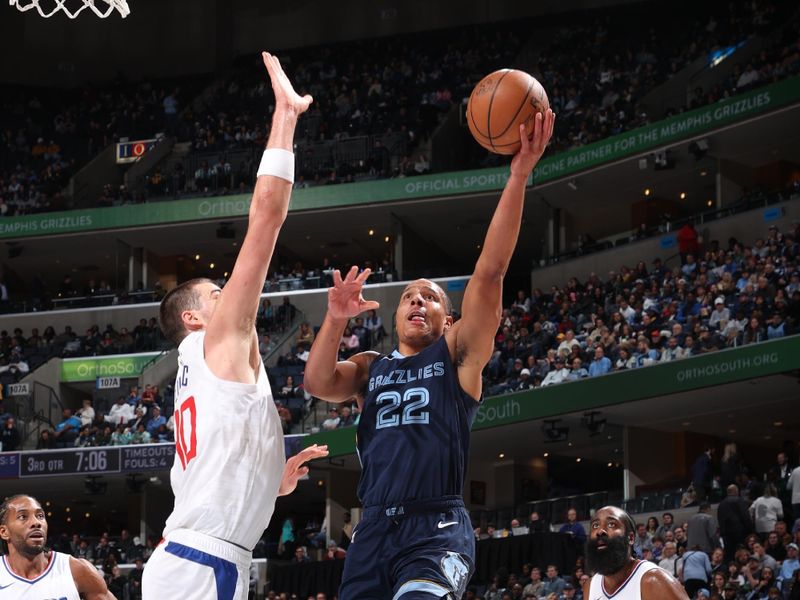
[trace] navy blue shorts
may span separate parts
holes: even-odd
[[[347,553],[339,596],[339,600],[409,600],[419,598],[461,598],[474,570],[475,540],[470,518],[460,498],[448,498],[435,501],[408,503],[387,507],[368,507],[364,509],[362,519],[356,527]]]

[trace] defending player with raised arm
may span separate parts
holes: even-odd
[[[362,468],[359,497],[365,508],[346,558],[340,600],[439,598],[460,598],[474,564],[474,535],[461,498],[468,456],[469,431],[482,395],[482,370],[492,354],[495,334],[502,313],[502,283],[519,235],[527,179],[543,153],[552,134],[555,115],[549,110],[535,115],[533,135],[526,137],[524,125],[520,127],[521,149],[512,161],[510,175],[491,221],[479,259],[465,291],[460,321],[454,322],[450,301],[442,287],[427,279],[414,280],[404,290],[395,313],[399,347],[389,356],[366,351],[341,362],[336,359],[342,333],[349,320],[364,311],[378,308],[378,303],[364,300],[361,290],[371,271],[353,268],[343,277],[334,271],[334,286],[329,289],[328,311],[310,352],[304,382],[307,392],[330,402],[343,402],[355,397],[362,411],[356,437]]]
[[[298,118],[307,109],[313,99],[297,94],[275,55],[262,53],[276,101],[268,143],[261,162],[249,212],[248,228],[235,264],[224,290],[208,279],[195,279],[181,284],[167,294],[160,306],[161,327],[166,337],[178,345],[179,356],[175,390],[176,456],[170,475],[176,503],[163,531],[164,539],[146,565],[142,585],[144,600],[187,598],[187,590],[193,590],[192,598],[246,599],[252,550],[270,521],[277,496],[290,493],[307,470],[302,463],[327,455],[327,448],[311,446],[286,462],[280,421],[260,354],[255,324],[258,305],[279,231],[286,218],[294,175],[293,137]]]
[[[583,585],[583,598],[594,600],[689,600],[685,590],[679,582],[665,570],[650,562],[636,559],[632,555],[636,526],[631,517],[623,509],[613,506],[608,506],[598,510],[590,522],[590,533],[586,545],[586,570],[594,575]]]
[[[8,498],[0,506],[0,535],[3,565],[0,569],[0,600],[38,600],[42,598],[58,598],[64,600],[115,600],[101,575],[91,563],[47,548],[48,526],[44,510],[36,499],[27,495],[16,495]]]

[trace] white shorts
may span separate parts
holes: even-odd
[[[142,582],[142,600],[247,600],[249,587],[249,571],[252,560],[252,553],[230,543],[196,532],[180,528],[169,533],[156,549],[145,566]]]

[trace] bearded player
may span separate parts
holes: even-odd
[[[0,544],[4,555],[2,559],[3,565],[0,569],[0,600],[40,600],[44,598],[56,598],[62,600],[116,600],[108,590],[105,581],[95,567],[85,560],[47,549],[48,526],[44,510],[35,498],[25,495],[15,495],[5,500],[0,506]]]
[[[284,443],[280,421],[260,355],[255,323],[260,296],[280,228],[286,217],[294,174],[293,136],[299,115],[306,111],[312,97],[297,95],[276,57],[263,53],[263,58],[270,77],[276,101],[269,140],[261,163],[249,213],[248,229],[230,278],[223,291],[208,279],[194,279],[169,291],[160,306],[161,327],[166,337],[178,345],[179,354],[176,384],[176,458],[171,471],[171,483],[175,496],[174,510],[166,522],[162,541],[148,562],[142,580],[143,600],[246,600],[252,551],[270,520],[277,496],[290,493],[308,469],[302,463],[328,454],[324,447],[310,447],[285,462]]]
[[[468,458],[470,428],[482,396],[482,371],[494,350],[494,338],[502,310],[502,283],[519,234],[527,179],[543,153],[552,134],[555,115],[550,110],[536,115],[533,135],[529,139],[520,127],[521,149],[511,162],[511,173],[486,234],[484,246],[463,297],[462,318],[454,323],[451,303],[444,290],[425,278],[410,283],[403,292],[396,313],[399,347],[388,357],[372,352],[358,353],[346,361],[336,362],[341,335],[350,318],[379,305],[364,300],[361,291],[370,271],[359,274],[356,266],[343,278],[335,271],[333,288],[329,289],[328,312],[310,353],[304,382],[309,393],[332,402],[344,402],[356,396],[361,412],[356,441],[363,470],[358,493],[365,510],[349,547],[339,596],[340,600],[428,600],[432,598],[460,599],[474,567],[474,534],[461,497]]]
[[[636,529],[636,525],[628,514],[618,507],[608,506],[597,511],[590,523],[590,534],[586,546],[586,570],[595,574],[583,587],[583,597],[591,600],[688,600],[688,596],[679,582],[665,570],[650,562],[633,558],[632,553]]]

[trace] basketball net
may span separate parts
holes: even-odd
[[[16,7],[19,11],[24,12],[35,9],[41,17],[48,18],[61,11],[71,19],[75,19],[81,12],[88,8],[100,18],[106,18],[116,10],[123,18],[127,17],[130,11],[126,0],[9,0],[9,4]],[[67,4],[76,5],[75,11],[70,9]],[[46,4],[44,9],[40,3]],[[80,2],[83,6],[78,6]]]

